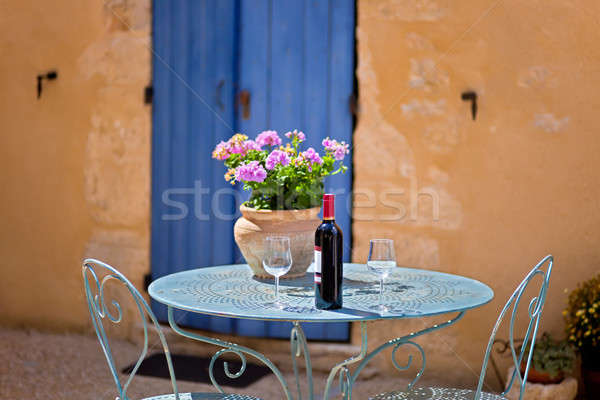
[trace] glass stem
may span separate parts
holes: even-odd
[[[384,279],[382,276],[380,279],[380,287],[379,302],[379,306],[382,307],[383,305],[383,295],[384,283]]]
[[[276,283],[276,297],[275,302],[278,303],[279,303],[279,276],[277,276],[275,277]]]

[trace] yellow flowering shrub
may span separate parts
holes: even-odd
[[[566,324],[566,333],[568,340],[580,349],[585,349],[600,348],[600,273],[598,275],[578,285],[578,287],[569,294],[567,307],[563,312]]]

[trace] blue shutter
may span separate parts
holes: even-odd
[[[153,109],[152,192],[152,279],[181,270],[206,266],[243,262],[233,238],[233,224],[238,214],[239,198],[248,198],[240,192],[237,203],[231,186],[223,180],[223,165],[209,157],[216,143],[239,131],[253,137],[265,129],[275,129],[281,134],[296,128],[304,131],[309,139],[306,145],[320,151],[322,138],[329,136],[352,144],[352,117],[349,111],[349,99],[353,91],[354,75],[354,1],[262,0],[154,0],[153,65],[154,104]],[[220,332],[254,336],[289,337],[290,323],[258,322],[179,313],[176,318],[184,325]],[[345,174],[326,179],[327,190],[338,193],[336,217],[345,234],[345,260],[350,260],[351,240],[350,192],[352,185],[352,169]],[[308,338],[320,340],[348,340],[349,332],[348,324],[304,324]],[[235,99],[241,89],[250,92],[250,117],[244,120]],[[166,320],[166,308],[153,302],[153,308],[161,320]],[[175,218],[183,206],[188,210],[186,218]],[[215,218],[215,206],[221,215],[236,216],[228,219]],[[351,167],[351,154],[346,164]]]

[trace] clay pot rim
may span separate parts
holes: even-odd
[[[527,381],[531,383],[554,384],[560,384],[566,377],[565,371],[559,371],[558,375],[552,378],[549,373],[543,371],[539,371],[534,367],[533,363],[531,363],[528,376]],[[526,365],[523,360],[520,365],[520,370],[521,374],[524,374]]]
[[[317,214],[321,211],[321,206],[305,209],[281,210],[259,210],[245,206],[243,203],[239,208],[244,218],[251,220],[282,220],[291,221],[295,220],[300,221],[310,219],[317,219]]]

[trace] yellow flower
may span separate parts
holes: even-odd
[[[245,135],[240,133],[236,133],[236,134],[232,136],[230,140],[231,142],[239,145],[243,142],[248,139],[248,136]]]
[[[212,153],[212,158],[214,158],[220,160],[224,160],[228,158],[229,157],[229,153],[228,144],[224,142],[222,142],[217,145]]]
[[[233,185],[235,185],[234,174],[235,176],[235,169],[230,169],[225,173],[224,177],[227,182],[229,182]]]
[[[283,151],[289,154],[294,154],[294,150],[291,146],[290,143],[287,143],[285,147],[284,146],[280,146],[279,149],[281,151]]]

